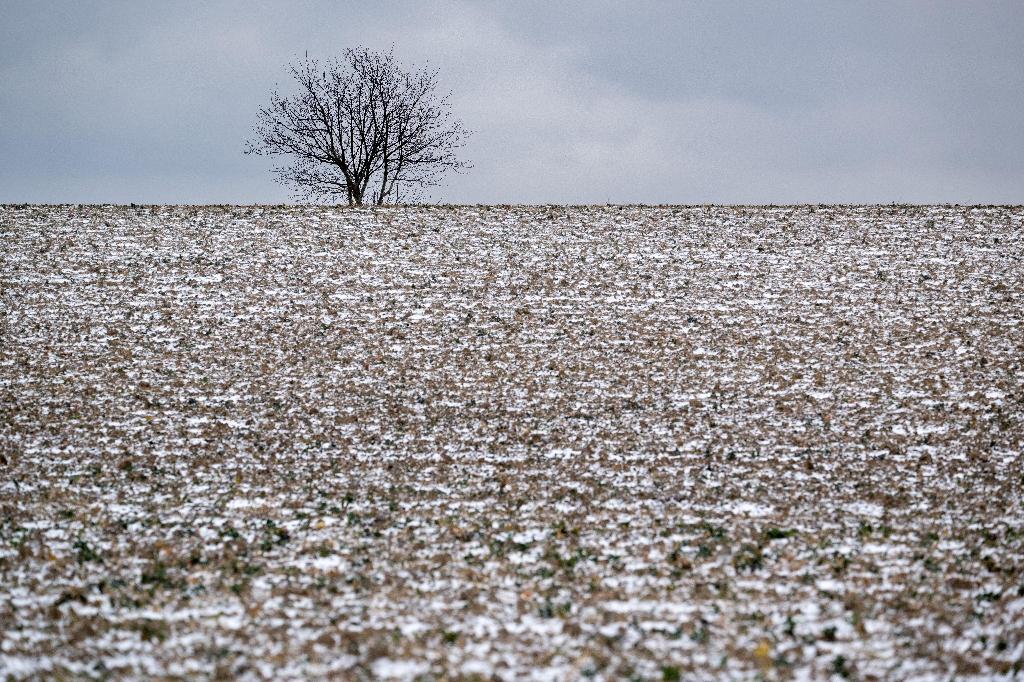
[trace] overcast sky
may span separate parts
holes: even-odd
[[[189,2],[0,0],[0,202],[274,203],[289,200],[288,192],[273,181],[265,160],[241,154],[256,114],[276,82],[286,87],[285,65],[298,55],[333,57],[347,47],[393,48],[405,64],[438,66],[443,88],[452,92],[454,111],[475,133],[463,153],[475,166],[434,191],[431,200],[461,203],[706,203],[887,202],[1024,203],[1024,2],[733,2],[630,1],[360,2]]]

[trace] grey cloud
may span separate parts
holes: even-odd
[[[288,197],[270,178],[266,162],[240,154],[256,110],[296,54],[332,55],[354,44],[394,49],[408,64],[429,61],[440,68],[443,85],[451,89],[456,111],[476,133],[465,151],[476,167],[439,188],[434,199],[457,202],[816,202],[821,201],[1024,202],[1024,126],[1018,125],[1024,103],[1024,6],[1019,3],[859,2],[751,3],[593,2],[264,2],[160,3],[0,2],[0,201],[278,202]]]

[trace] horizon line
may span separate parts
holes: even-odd
[[[963,208],[1024,208],[1024,203],[892,202],[815,202],[791,203],[643,203],[442,203],[368,204],[361,205],[300,203],[176,203],[56,202],[0,202],[0,208],[18,208],[37,207],[50,208],[71,207],[98,208],[102,207],[125,208],[177,207],[184,208],[286,208],[358,210],[435,208],[440,209],[465,208],[688,208],[788,208],[811,207],[819,208],[838,207],[940,207]]]

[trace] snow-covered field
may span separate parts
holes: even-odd
[[[680,678],[1012,678],[1024,661],[1024,208],[946,207],[438,207],[377,209],[6,206],[0,214],[0,676],[323,677]]]

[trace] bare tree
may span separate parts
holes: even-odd
[[[390,52],[379,53],[363,48],[345,50],[342,59],[321,62],[307,56],[289,66],[289,72],[299,86],[296,94],[284,96],[274,89],[269,106],[260,108],[253,138],[246,144],[246,154],[289,157],[290,163],[273,168],[279,182],[292,188],[297,197],[313,200],[346,201],[350,205],[394,203],[418,199],[427,187],[436,186],[446,170],[460,171],[470,166],[455,155],[470,134],[450,112],[450,95],[437,96],[437,70],[405,71]]]

